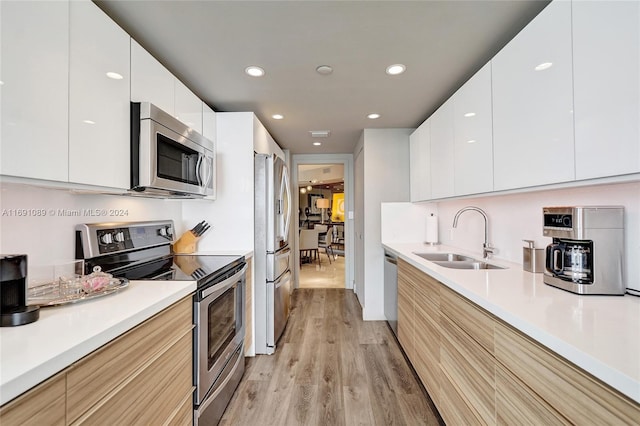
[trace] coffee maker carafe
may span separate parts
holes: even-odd
[[[547,284],[580,294],[599,294],[624,295],[623,270],[624,208],[616,206],[599,206],[597,207],[544,207],[543,212],[544,221],[543,228],[543,236],[553,237],[553,242],[546,249],[545,271],[543,280]]]
[[[27,255],[8,255],[6,256],[0,256],[0,326],[17,326],[27,324],[38,320],[39,316],[39,306],[27,306]]]

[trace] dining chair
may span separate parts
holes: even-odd
[[[310,261],[312,261],[314,253],[318,261],[318,265],[320,265],[319,247],[319,243],[318,232],[316,229],[301,229],[300,232],[299,241],[300,261],[300,265],[302,265],[303,254],[306,254]]]
[[[318,238],[318,248],[324,248],[326,254],[329,260],[331,265],[332,259],[330,259],[334,256],[332,247],[331,246],[331,240],[328,236],[329,230],[329,226],[325,225],[315,225],[315,230],[319,231]]]

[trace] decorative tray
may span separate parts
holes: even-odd
[[[129,285],[129,281],[124,278],[110,278],[108,283],[95,290],[86,289],[87,286],[82,284],[80,280],[66,281],[56,281],[46,284],[28,288],[27,295],[27,305],[37,305],[43,307],[60,305],[98,298],[121,290],[125,288]]]

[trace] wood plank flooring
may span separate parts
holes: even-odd
[[[343,289],[298,289],[293,292],[291,316],[274,356],[261,355],[247,359],[245,374],[220,423],[225,426],[262,425],[434,425],[443,424],[430,400],[418,382],[403,356],[393,335],[384,321],[362,321],[361,308],[353,291]]]

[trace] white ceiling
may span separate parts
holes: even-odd
[[[254,111],[281,147],[297,154],[352,152],[364,128],[414,128],[425,119],[549,3],[545,0],[399,1],[276,1],[96,0],[97,4],[209,105],[217,111]],[[331,135],[319,147],[313,146],[309,130],[331,130]],[[396,63],[406,64],[408,71],[398,76],[385,75],[386,66]],[[266,70],[265,77],[255,78],[243,74],[248,65],[258,65]],[[331,65],[335,71],[324,77],[315,71],[318,65]],[[374,121],[365,117],[372,111],[382,115]],[[277,112],[286,118],[278,121],[270,117]]]

